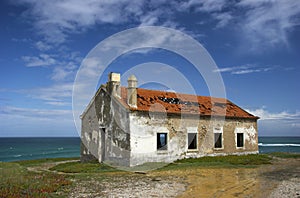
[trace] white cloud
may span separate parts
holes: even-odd
[[[51,78],[52,79],[56,81],[59,81],[67,78],[67,76],[70,76],[73,72],[72,70],[68,70],[62,67],[55,67]]]
[[[232,70],[231,74],[239,75],[243,74],[247,74],[252,73],[260,72],[263,70],[257,69],[243,69],[245,70],[233,71]]]
[[[241,20],[240,24],[244,34],[253,44],[252,48],[256,49],[257,47],[262,45],[273,46],[281,43],[288,44],[288,33],[295,27],[299,25],[300,5],[300,1],[290,0],[271,0],[273,1],[265,0],[245,0],[238,3],[237,6],[238,6],[245,10],[245,19]]]
[[[27,97],[31,97],[30,98],[42,100],[43,102],[47,104],[54,105],[62,106],[62,105],[66,106],[70,106],[71,104],[71,99],[73,87],[73,83],[58,83],[48,87],[43,87],[43,88],[20,90],[19,92],[27,95]]]
[[[175,16],[177,12],[187,12],[192,8],[196,10],[196,12],[203,12],[208,13],[221,11],[226,4],[226,1],[222,0],[204,1],[206,0],[197,1],[191,0],[187,2],[174,1],[170,2],[163,0],[150,1],[144,0],[110,0],[98,1],[94,0],[90,1],[70,0],[61,1],[57,0],[50,1],[30,0],[20,0],[18,4],[25,4],[28,8],[25,15],[34,21],[34,25],[38,32],[44,36],[47,43],[63,43],[67,38],[69,33],[81,32],[97,24],[112,24],[133,23],[137,25],[161,25],[170,27],[170,26],[177,26]],[[219,27],[226,25],[231,18],[228,13],[224,13],[213,17],[217,20],[220,21],[218,25]],[[36,43],[37,47],[42,50],[49,48],[49,45],[45,45],[46,43]]]
[[[272,112],[268,110],[264,107],[262,107],[262,108],[246,110],[247,111],[252,114],[261,117],[258,121],[259,136],[299,136],[300,124],[299,126],[300,120],[300,111],[290,112],[286,111],[276,112]]]
[[[72,136],[77,135],[74,125],[74,122],[72,114],[72,110],[57,109],[35,108],[28,108],[12,106],[0,106],[0,118],[1,136],[6,136],[10,137],[17,136],[15,137],[30,136],[44,136],[48,137],[53,136],[53,137],[64,136]]]
[[[259,116],[261,120],[291,120],[300,121],[300,112],[298,111],[294,113],[292,113],[285,111],[274,113],[272,113],[268,111],[264,108],[258,108],[260,109],[248,110],[247,111],[254,115]]]
[[[38,56],[23,56],[21,57],[24,62],[26,62],[26,66],[30,67],[43,66],[47,66],[52,65],[56,63],[56,60],[49,55],[47,54],[41,54]]]
[[[46,38],[47,42],[54,43],[61,43],[65,41],[68,33],[81,31],[94,25],[106,23],[111,24],[119,24],[129,20],[133,21],[138,20],[140,16],[144,13],[143,8],[145,1],[131,0],[124,0],[120,1],[116,0],[105,0],[101,1],[93,0],[89,1],[73,0],[67,0],[63,1],[57,0],[50,1],[30,0],[21,0],[18,4],[25,4],[29,8],[26,13],[34,22],[36,29]]]
[[[78,52],[70,52],[67,50],[62,51],[64,52],[60,52],[60,56],[57,55],[41,54],[37,57],[29,56],[23,56],[22,59],[26,62],[26,66],[30,67],[37,66],[45,66],[52,65],[49,69],[53,70],[50,76],[49,76],[53,84],[47,87],[39,87],[31,89],[16,90],[15,92],[23,94],[27,97],[37,100],[41,100],[44,104],[54,106],[71,106],[71,99],[73,88],[73,83],[75,78],[76,72],[79,67],[80,63],[82,59]],[[55,57],[56,59],[52,58]]]
[[[50,78],[56,82],[65,82],[74,81],[75,76],[77,68],[78,68],[82,59],[78,52],[68,52],[70,51],[65,49],[64,51],[59,53],[59,55],[55,54],[49,54],[43,53],[38,56],[22,56],[21,59],[26,63],[24,64],[28,67],[49,66],[53,66],[49,69],[53,69],[53,70]],[[39,43],[43,43],[42,46],[45,43],[41,42]]]
[[[230,23],[233,18],[233,17],[230,13],[226,12],[222,13],[213,13],[212,15],[216,20],[217,18],[218,22],[216,26],[218,28],[224,27]]]
[[[224,7],[226,4],[226,0],[209,0],[211,1],[203,0],[190,0],[182,3],[179,8],[182,9],[186,9],[190,10],[190,9],[194,8],[198,11],[209,12],[221,11]]]
[[[220,68],[213,71],[216,72],[225,73],[227,72],[235,75],[239,75],[252,73],[265,72],[272,70],[276,67],[258,67],[254,65],[250,64],[246,64],[246,65],[230,67]]]
[[[72,105],[68,102],[60,101],[51,101],[47,102],[44,103],[55,106],[68,106]]]
[[[177,10],[182,11],[189,11],[194,9],[196,13],[197,12],[206,13],[210,14],[213,19],[216,20],[216,28],[220,28],[224,27],[230,23],[232,21],[233,17],[232,13],[228,11],[224,11],[226,7],[227,8],[231,6],[230,2],[226,0],[209,0],[211,1],[203,0],[188,0],[190,1],[179,2],[177,6],[176,5]],[[199,24],[206,24],[205,20],[204,20],[196,22]]]
[[[215,0],[211,1],[199,0],[191,0],[181,3],[180,11],[194,9],[199,12],[208,13],[217,21],[216,28],[229,27],[241,32],[239,34],[241,41],[247,42],[247,49],[255,52],[258,48],[261,52],[269,47],[274,47],[280,44],[284,44],[288,46],[288,38],[289,34],[294,28],[300,24],[299,18],[300,14],[300,1],[290,0],[244,0],[236,2],[225,0]]]
[[[52,109],[48,109],[28,108],[23,108],[11,106],[3,106],[5,107],[1,107],[0,114],[5,116],[6,115],[11,115],[20,117],[24,118],[28,118],[42,120],[52,120],[63,119],[65,120],[66,118],[70,119],[72,115],[72,111],[70,110]]]
[[[284,45],[288,47],[289,43],[289,33],[297,26],[299,26],[300,6],[300,1],[290,0],[243,0],[239,1],[219,0],[208,0],[169,1],[163,0],[150,1],[142,0],[105,0],[101,1],[93,0],[84,1],[76,0],[66,0],[62,1],[56,0],[51,1],[29,0],[20,0],[17,4],[27,5],[28,10],[21,16],[26,16],[32,21],[36,31],[44,37],[43,41],[39,41],[35,45],[40,51],[45,51],[53,47],[48,44],[61,44],[67,41],[70,34],[83,32],[98,25],[108,24],[111,25],[130,24],[130,27],[142,25],[158,25],[175,28],[187,32],[191,32],[191,28],[186,30],[188,24],[180,24],[179,16],[185,15],[192,18],[191,23],[199,24],[204,23],[204,24],[213,23],[215,28],[229,28],[236,33],[236,37],[240,42],[242,47],[247,47],[247,51],[256,53],[272,48]],[[192,29],[192,37],[200,32],[199,30]],[[204,18],[194,15],[198,13],[205,13]],[[236,74],[257,72],[255,71],[250,71],[238,72]]]
[[[51,74],[51,79],[55,81],[73,81],[76,73],[77,68],[79,67],[79,63],[76,63],[72,61],[68,62],[64,62],[60,63],[55,67],[54,67],[52,75]]]
[[[223,68],[219,68],[213,71],[214,72],[222,72],[220,73],[225,72],[230,72],[236,69],[236,67],[227,67]]]
[[[288,45],[288,38],[289,34],[294,28],[300,24],[299,20],[300,10],[300,1],[290,0],[245,0],[236,2],[227,0],[208,0],[169,1],[163,0],[150,1],[144,0],[105,0],[101,1],[93,0],[89,1],[73,0],[66,0],[62,1],[58,0],[49,1],[31,0],[20,0],[18,4],[26,5],[28,9],[22,16],[27,16],[32,20],[37,32],[44,36],[44,43],[38,42],[35,46],[41,50],[46,50],[50,47],[48,43],[61,43],[65,42],[69,34],[82,32],[96,25],[111,24],[116,25],[128,23],[132,25],[160,25],[185,29],[185,24],[179,24],[178,19],[178,13],[192,15],[198,13],[204,13],[207,17],[203,18],[199,17],[193,19],[193,23],[211,22],[213,18],[216,28],[222,28],[227,27],[237,32],[240,37],[241,42],[247,46],[247,48],[255,52],[257,48],[264,51],[266,47],[274,47],[280,44],[284,44]]]
[[[154,25],[158,22],[159,18],[159,16],[163,13],[161,13],[157,10],[153,12],[151,12],[143,16],[142,15],[140,19],[141,25]]]
[[[39,41],[35,43],[36,48],[41,51],[46,51],[52,49],[52,46],[42,41]]]

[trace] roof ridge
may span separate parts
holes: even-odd
[[[212,96],[196,95],[187,93],[175,92],[168,91],[162,90],[149,89],[141,88],[136,88],[140,90],[150,91],[157,92],[161,92],[169,94],[174,94],[179,95],[190,96],[203,97],[215,99],[222,99],[224,100],[225,98],[226,102],[230,101],[226,98],[216,97]]]
[[[137,108],[130,108],[127,104],[127,94],[126,87],[122,86],[121,88],[122,92],[122,97],[120,101],[131,110],[138,111],[160,111],[168,113],[185,114],[196,114],[206,116],[216,115],[220,116],[242,118],[256,119],[260,118],[249,113],[245,110],[240,107],[229,100],[225,98],[220,98],[208,96],[203,96],[181,93],[173,92],[162,90],[156,90],[141,88],[137,88]]]

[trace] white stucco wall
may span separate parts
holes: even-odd
[[[185,145],[180,148],[179,145],[183,145],[178,142],[183,141],[179,136],[170,137],[170,130],[165,126],[158,120],[153,120],[153,119],[141,116],[137,116],[137,115],[133,113],[129,115],[130,125],[130,134],[131,154],[131,158],[130,162],[131,166],[139,165],[148,162],[171,162],[179,158],[178,156],[182,153],[186,151]],[[157,150],[157,133],[167,133],[168,150]]]

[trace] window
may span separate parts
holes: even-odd
[[[222,148],[222,133],[214,133],[214,148]]]
[[[237,137],[236,135],[237,139],[237,147],[244,147],[244,134],[242,133],[237,133]]]
[[[157,133],[157,150],[167,150],[167,133]]]
[[[221,126],[218,124],[217,126],[213,128],[214,136],[214,148],[218,149],[222,149],[223,147],[223,126]]]
[[[197,133],[188,133],[188,149],[197,149]]]

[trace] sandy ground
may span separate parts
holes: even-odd
[[[190,198],[195,197],[255,197],[273,197],[293,197],[300,198],[300,159],[276,159],[272,165],[265,165],[254,168],[194,168],[187,170],[156,171],[145,174],[123,173],[111,173],[91,175],[89,174],[78,177],[74,177],[74,185],[70,187],[68,197],[181,197],[179,198],[188,197]]]
[[[275,188],[273,188],[269,195],[270,198],[278,198],[276,197],[285,198],[300,198],[300,159],[281,159],[274,165],[276,166],[270,166],[266,167],[267,171],[265,171],[261,174],[267,179],[266,182],[271,181],[274,185],[275,183]]]

